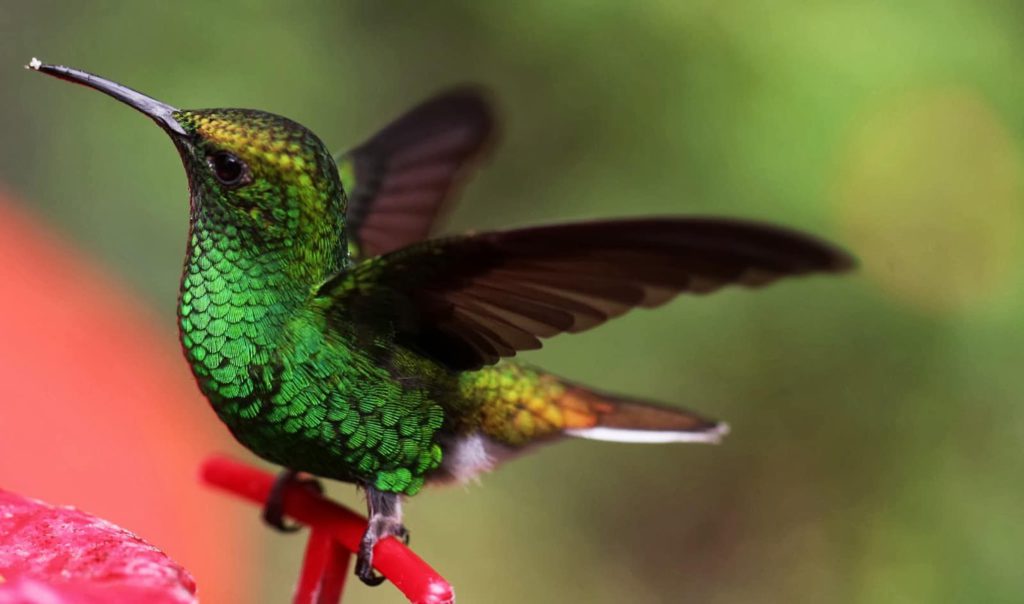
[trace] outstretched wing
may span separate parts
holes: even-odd
[[[349,199],[347,218],[350,240],[358,257],[368,257],[383,254],[422,240],[428,236],[445,203],[453,194],[466,170],[481,154],[493,135],[494,121],[488,96],[478,88],[464,87],[443,93],[414,108],[387,126],[363,144],[337,158],[341,180]]]
[[[589,329],[632,308],[658,306],[681,292],[707,293],[729,284],[757,287],[787,276],[821,272],[839,272],[851,268],[854,261],[845,252],[813,237],[782,228],[737,220],[709,218],[673,218],[586,222],[493,232],[429,241],[365,262],[335,276],[319,290],[332,314],[340,320],[387,321],[395,326],[399,341],[456,370],[474,369],[514,355],[516,351],[540,348],[540,338]]]

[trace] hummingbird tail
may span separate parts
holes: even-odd
[[[603,393],[574,383],[538,369],[516,363],[507,362],[465,375],[464,387],[481,405],[480,423],[483,434],[496,442],[515,447],[563,436],[620,442],[645,443],[695,442],[716,443],[729,431],[726,424],[704,418],[690,411],[650,402]]]
[[[650,402],[610,395],[571,385],[565,396],[576,400],[571,405],[578,406],[580,402],[587,408],[594,419],[594,425],[586,427],[570,427],[564,430],[564,434],[575,437],[605,441],[635,443],[672,443],[681,442],[718,443],[730,430],[726,423],[706,419],[690,411]]]

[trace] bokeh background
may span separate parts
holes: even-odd
[[[1024,143],[1024,17],[1018,2],[862,2],[784,0],[655,2],[135,3],[0,0],[0,486],[100,513],[135,530],[194,569],[207,602],[286,602],[297,574],[303,538],[274,536],[260,526],[254,509],[205,491],[195,482],[194,464],[208,451],[244,456],[196,392],[178,355],[173,316],[187,223],[185,178],[173,148],[153,124],[110,99],[21,70],[32,56],[96,71],[182,107],[249,106],[293,116],[340,149],[355,144],[413,103],[448,85],[474,80],[492,88],[502,103],[504,137],[491,162],[465,190],[448,229],[484,228],[603,216],[693,213],[753,217],[806,229],[843,243],[862,259],[855,276],[790,281],[757,293],[731,291],[632,314],[593,332],[559,339],[524,357],[579,381],[699,409],[730,422],[734,431],[722,446],[645,447],[574,441],[514,462],[476,486],[427,492],[406,506],[415,548],[452,581],[464,602],[1018,602],[1024,595],[1024,452],[1024,389],[1022,155]],[[396,590],[351,585],[345,602],[400,602]],[[363,505],[351,486],[333,485],[330,492],[353,506]]]

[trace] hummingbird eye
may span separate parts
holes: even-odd
[[[212,155],[207,158],[208,163],[215,176],[220,183],[228,187],[236,187],[248,183],[250,177],[250,173],[247,165],[240,159],[236,156],[226,151],[221,151]]]

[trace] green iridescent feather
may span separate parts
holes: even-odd
[[[193,214],[179,309],[182,342],[201,387],[220,416],[242,443],[271,461],[332,478],[369,483],[388,491],[415,493],[423,484],[425,475],[440,464],[441,452],[434,436],[443,423],[444,411],[435,401],[454,391],[453,376],[435,363],[404,351],[388,350],[387,325],[342,325],[329,329],[325,309],[309,294],[331,273],[345,268],[344,201],[331,159],[317,139],[304,130],[256,112],[183,112],[178,119],[203,140],[194,153],[208,155],[228,148],[246,161],[252,180],[231,199],[211,193],[193,201]],[[220,190],[206,170],[189,170],[192,187],[211,192]],[[321,216],[335,211],[338,220],[303,220],[312,211]],[[394,371],[399,369],[423,377],[414,383]],[[315,177],[317,185],[300,186],[304,176]],[[281,178],[284,167],[290,169],[287,180]]]

